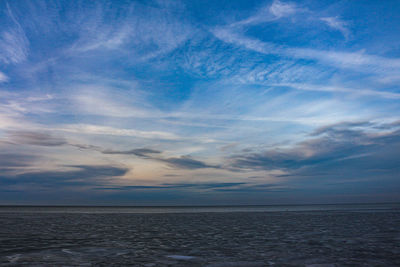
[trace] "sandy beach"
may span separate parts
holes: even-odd
[[[144,266],[207,266],[211,267],[236,266],[307,266],[311,267],[324,266],[400,266],[400,213],[393,211],[372,212],[326,211],[312,212],[259,212],[148,214],[74,214],[52,213],[0,213],[0,265],[5,266],[119,266],[123,265]]]

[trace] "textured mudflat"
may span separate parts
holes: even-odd
[[[19,265],[42,266],[103,266],[118,265],[151,266],[208,266],[212,267],[237,266],[355,266],[400,266],[400,212],[328,212],[209,213],[155,214],[74,214],[4,213],[0,214],[0,265],[9,266]]]

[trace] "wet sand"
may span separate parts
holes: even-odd
[[[0,213],[0,266],[113,266],[129,265],[138,266],[263,266],[360,266],[400,266],[400,212],[389,211],[379,212],[370,212],[317,211],[313,212],[243,212],[221,213],[137,214],[81,214],[45,213]]]

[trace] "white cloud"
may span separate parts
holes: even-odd
[[[278,53],[279,49],[275,44],[258,40],[258,39],[246,37],[239,33],[233,31],[225,27],[219,27],[211,30],[215,37],[227,43],[234,44],[245,48],[254,51],[265,54],[274,54]]]
[[[274,0],[271,5],[260,8],[257,13],[243,20],[238,21],[229,25],[231,28],[257,24],[269,22],[282,18],[294,15],[297,13],[306,11],[306,9],[300,8],[295,5],[296,4],[290,3],[285,3],[278,0]]]
[[[233,44],[263,54],[273,54],[291,58],[306,59],[314,60],[341,69],[350,69],[359,72],[390,75],[398,74],[400,69],[400,58],[389,58],[368,54],[362,51],[354,52],[349,52],[322,50],[310,48],[301,48],[280,46],[270,42],[266,42],[253,38],[248,37],[227,28],[217,28],[212,31],[215,37],[227,43]]]
[[[126,8],[126,12],[122,14],[113,14],[114,11],[101,7],[94,11],[88,14],[80,14],[82,20],[81,25],[77,31],[79,38],[71,47],[67,52],[76,53],[83,53],[98,50],[117,50],[127,55],[126,59],[132,60],[144,60],[153,58],[163,54],[169,53],[181,45],[194,31],[190,24],[178,19],[168,11],[174,6],[168,6],[157,7],[132,3]],[[108,14],[111,18],[107,17],[103,14]]]
[[[316,60],[322,63],[328,64],[334,66],[338,68],[351,69],[361,72],[378,73],[398,73],[400,69],[400,58],[389,58],[373,55],[367,54],[362,51],[356,52],[349,52],[333,51],[321,50],[306,48],[289,48],[284,51],[286,55],[304,59],[309,59]]]
[[[9,79],[7,75],[6,75],[2,72],[0,72],[0,83],[3,82],[7,82]]]
[[[95,84],[91,85],[78,85],[70,89],[65,97],[72,103],[70,112],[84,114],[98,115],[108,117],[124,117],[151,118],[160,116],[160,113],[151,106],[148,106],[145,95],[139,90],[135,88],[130,88],[130,90],[116,92],[115,89],[113,92],[113,86],[103,86]]]
[[[233,83],[248,84],[255,84],[266,85],[274,83],[290,83],[301,82],[305,80],[312,82],[318,81],[329,78],[331,74],[331,71],[321,68],[315,64],[311,64],[305,65],[300,63],[295,60],[282,60],[272,63],[258,64],[254,66],[250,66],[249,68],[243,68],[228,79]]]
[[[327,25],[335,30],[337,30],[341,32],[346,39],[350,36],[350,31],[347,27],[347,23],[341,20],[337,17],[323,17],[325,18],[321,18],[321,21],[325,22]]]
[[[278,0],[275,0],[270,7],[269,10],[276,18],[286,17],[294,14],[300,10],[300,9],[297,8],[295,4],[289,3],[285,3]]]
[[[254,15],[238,22],[223,26],[219,26],[209,30],[215,37],[223,42],[263,54],[270,55],[276,55],[286,59],[304,59],[316,61],[317,63],[322,64],[340,69],[349,69],[355,72],[372,74],[374,80],[389,83],[395,82],[400,74],[400,58],[391,58],[374,55],[369,54],[362,50],[358,51],[343,51],[327,50],[311,48],[305,48],[285,46],[278,43],[269,42],[252,37],[246,36],[244,30],[238,26],[249,26],[253,24],[270,21],[281,17],[290,16],[294,16],[300,12],[313,13],[311,20],[318,20],[323,22],[333,29],[341,32],[346,39],[350,37],[351,33],[348,27],[348,23],[342,20],[338,17],[321,17],[313,12],[290,3],[285,3],[277,0],[270,5],[269,10],[262,8]]]
[[[337,92],[348,93],[353,95],[364,96],[372,96],[385,98],[392,99],[400,99],[400,93],[388,92],[368,89],[362,88],[364,89],[349,88],[341,86],[329,85],[320,85],[308,84],[284,83],[279,84],[275,84],[275,86],[286,86],[301,90],[309,91],[332,92]]]
[[[133,129],[127,129],[105,126],[89,124],[70,124],[68,125],[63,125],[54,129],[61,131],[83,134],[109,135],[122,136],[139,137],[137,138],[151,139],[174,140],[178,140],[182,138],[172,133],[168,132],[156,131],[144,131]]]
[[[83,35],[79,41],[73,44],[71,51],[80,52],[85,52],[98,49],[116,49],[123,45],[129,38],[132,30],[127,27],[123,27],[120,29],[116,29],[112,27],[106,27],[104,26],[99,29],[94,32],[96,32],[95,36],[91,36],[87,33]]]
[[[10,19],[8,25],[4,25],[4,29],[0,34],[0,61],[6,64],[17,63],[21,62],[25,60],[27,56],[29,43],[24,31],[14,16],[7,2],[7,13]]]
[[[22,62],[26,57],[28,53],[27,44],[27,40],[25,36],[18,30],[13,30],[11,29],[7,31],[3,31],[0,35],[0,61],[6,64]]]

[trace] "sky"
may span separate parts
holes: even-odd
[[[277,1],[209,1],[205,0],[175,1],[2,1],[0,5],[0,204],[59,205],[201,205],[339,203],[356,203],[400,201],[400,86],[400,3],[396,1]]]

